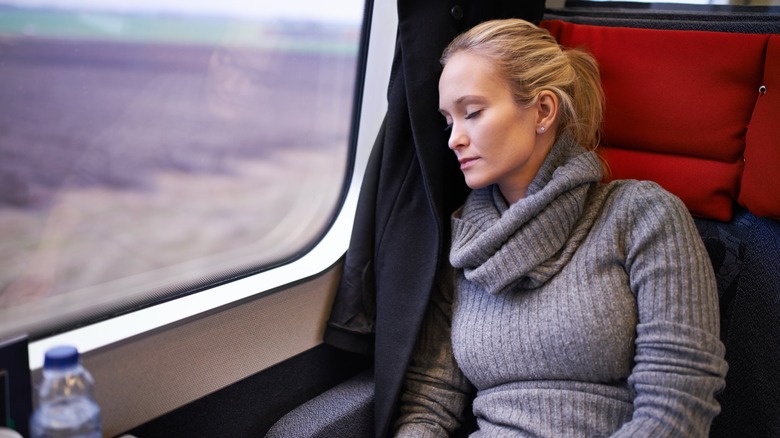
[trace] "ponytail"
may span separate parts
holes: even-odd
[[[574,106],[571,116],[571,123],[570,130],[573,136],[580,144],[588,149],[595,149],[599,142],[599,133],[603,117],[605,97],[601,85],[600,73],[596,60],[589,54],[579,49],[569,49],[564,51],[574,72],[573,76],[572,99]]]

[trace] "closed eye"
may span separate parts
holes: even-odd
[[[475,111],[467,114],[464,118],[465,119],[471,119],[477,117],[482,112],[481,108],[480,110]]]

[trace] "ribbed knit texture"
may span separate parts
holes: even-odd
[[[407,380],[403,409],[398,436],[446,436],[456,416],[420,406],[446,406],[446,412],[458,411],[450,396],[466,389],[452,360],[441,358],[452,351],[462,373],[478,390],[472,406],[480,428],[475,437],[534,436],[562,437],[627,436],[707,436],[710,423],[720,409],[713,395],[723,387],[726,368],[723,346],[719,340],[717,293],[712,266],[689,214],[680,200],[651,182],[623,181],[602,185],[598,157],[563,139],[556,143],[523,199],[508,207],[495,186],[474,191],[454,217],[451,262],[457,271],[451,325],[451,346],[435,346],[432,340],[450,332],[450,320],[429,316],[412,365]],[[447,298],[434,299],[440,308]]]

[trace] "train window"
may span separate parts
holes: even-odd
[[[91,321],[220,284],[296,258],[316,243],[332,223],[343,199],[353,152],[350,147],[364,6],[362,0],[315,1],[165,0],[0,0],[0,221],[0,338],[24,331],[40,338],[79,321]]]

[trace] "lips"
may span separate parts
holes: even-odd
[[[469,167],[474,163],[475,163],[478,158],[474,157],[469,158],[465,157],[463,158],[459,158],[458,161],[460,164],[460,169],[463,170]]]

